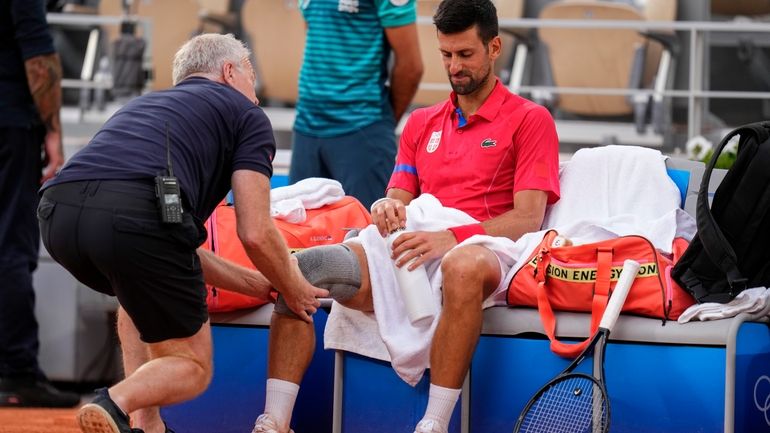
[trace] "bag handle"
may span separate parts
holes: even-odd
[[[735,129],[724,137],[713,154],[704,173],[701,183],[697,201],[696,210],[697,235],[701,239],[704,250],[711,259],[726,275],[727,281],[734,295],[746,288],[747,280],[740,271],[737,264],[737,256],[734,250],[717,224],[709,206],[708,197],[708,190],[712,172],[722,151],[730,140],[736,135],[741,135],[741,141],[746,139],[746,134],[752,134],[760,143],[770,138],[770,122],[757,122]]]
[[[538,255],[536,274],[538,311],[546,333],[550,341],[550,349],[559,356],[570,358],[575,358],[587,347],[596,331],[606,308],[609,297],[611,277],[611,269],[613,253],[612,248],[603,247],[597,248],[597,273],[592,300],[590,330],[589,335],[585,340],[577,343],[565,343],[558,340],[555,335],[556,319],[548,297],[546,285],[546,274],[550,257],[550,251],[547,246],[543,246]]]

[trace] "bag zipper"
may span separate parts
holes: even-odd
[[[658,269],[658,278],[662,288],[663,312],[662,326],[665,326],[669,318],[669,313],[672,306],[673,292],[668,284],[664,284],[663,277],[663,273],[665,272],[667,278],[670,278],[670,271],[668,268],[665,270],[660,269],[660,262],[658,258],[658,252],[657,250],[650,240],[643,236],[629,235],[629,236],[641,238],[649,245],[653,253],[653,259]]]

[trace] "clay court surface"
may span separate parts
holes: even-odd
[[[75,417],[77,408],[70,409],[0,409],[0,433],[80,433]]]

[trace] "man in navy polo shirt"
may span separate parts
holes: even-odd
[[[319,305],[316,296],[327,296],[327,291],[311,286],[290,259],[286,245],[270,219],[269,193],[275,144],[270,123],[258,104],[254,89],[255,76],[246,47],[231,35],[205,34],[189,40],[176,54],[173,67],[174,88],[135,98],[108,120],[87,146],[67,162],[57,177],[45,184],[38,212],[43,242],[53,257],[88,287],[119,298],[118,331],[121,340],[126,378],[108,389],[98,389],[95,400],[79,409],[78,420],[83,433],[160,433],[170,431],[160,418],[159,407],[194,398],[205,390],[212,376],[212,350],[204,281],[264,299],[272,286],[283,293],[291,310],[308,322]],[[225,261],[199,248],[206,236],[203,223],[232,187],[235,196],[239,236],[258,273]],[[180,190],[165,188],[155,193],[159,178],[175,178]],[[174,211],[179,204],[182,208],[181,214]]]

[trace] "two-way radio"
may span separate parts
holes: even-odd
[[[181,193],[178,179],[174,177],[170,152],[169,126],[167,120],[165,124],[167,163],[167,167],[168,171],[167,176],[160,175],[155,177],[155,185],[156,195],[161,213],[161,219],[162,223],[178,224],[182,223],[182,215],[183,211],[181,197]]]

